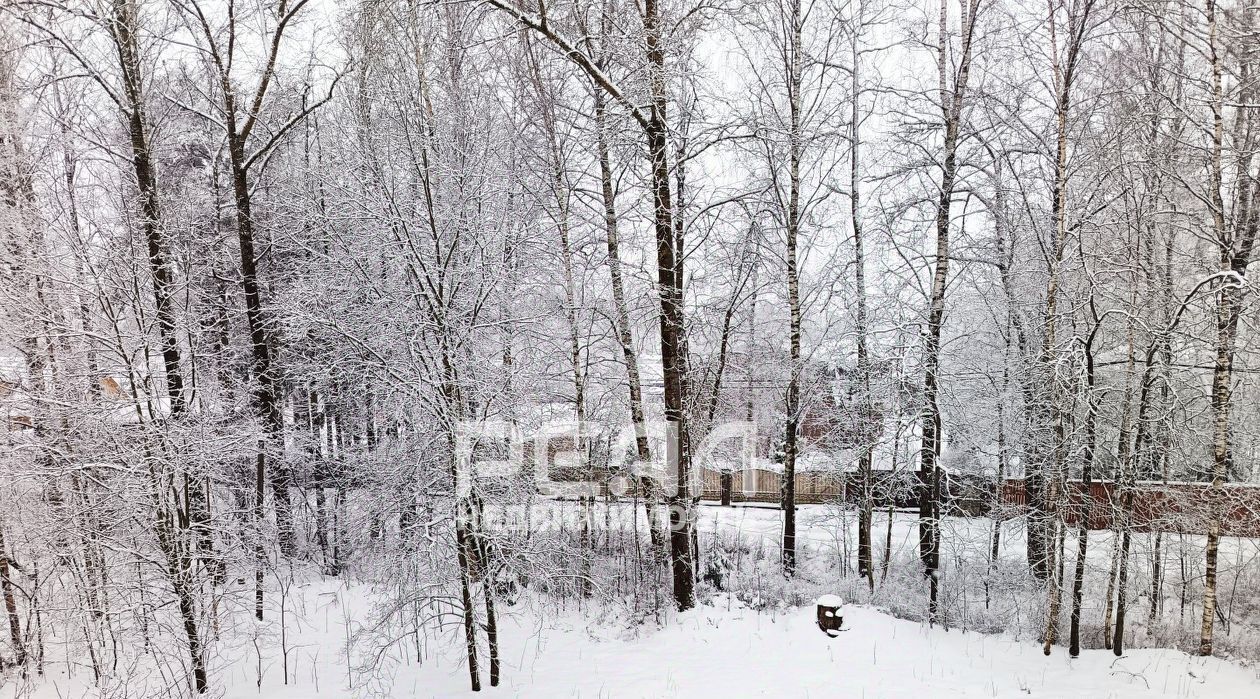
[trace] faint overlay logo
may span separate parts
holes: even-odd
[[[743,494],[754,492],[753,467],[757,437],[756,422],[732,421],[715,424],[700,442],[691,447],[685,479],[680,479],[679,468],[685,446],[677,421],[654,421],[611,427],[597,423],[567,420],[546,422],[527,435],[518,426],[503,420],[461,421],[456,428],[455,495],[462,501],[481,491],[488,485],[529,475],[537,492],[547,498],[576,499],[604,496],[650,498],[668,507],[669,528],[679,530],[695,518],[695,508],[688,505],[703,493],[705,469],[742,473]],[[525,518],[503,518],[502,527],[536,527],[540,522]],[[591,445],[598,440],[609,446],[597,463]],[[651,459],[639,459],[639,440],[646,440]]]

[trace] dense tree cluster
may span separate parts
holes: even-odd
[[[739,584],[730,542],[700,534],[699,494],[685,485],[732,462],[701,449],[721,424],[751,421],[754,458],[783,471],[781,538],[768,565],[788,588],[850,578],[854,592],[947,625],[1004,585],[1025,604],[1047,653],[1062,642],[1121,651],[1145,598],[1144,636],[1205,654],[1236,619],[1230,650],[1259,653],[1260,616],[1233,604],[1256,589],[1256,568],[1221,560],[1233,483],[1256,480],[1258,320],[1248,269],[1260,226],[1260,9],[1216,0],[0,0],[0,660],[15,672],[43,672],[48,637],[57,636],[102,685],[124,682],[150,654],[164,684],[156,695],[208,692],[227,619],[282,620],[295,575],[347,576],[381,588],[354,644],[372,649],[455,622],[474,687],[499,684],[498,616],[526,591],[550,599],[633,599],[639,621],[701,603],[713,588]],[[951,478],[987,483],[995,517],[1005,479],[1023,479],[1026,562],[1003,562],[1001,522],[983,542],[951,540]],[[528,462],[565,462],[604,486],[566,500],[558,527],[532,518],[555,499],[528,474],[461,483],[472,460],[506,457],[515,440],[470,437],[470,424],[526,435]],[[823,468],[854,473],[842,513],[845,556],[813,561],[797,536],[796,473]],[[919,533],[914,555],[896,558],[877,509],[899,473],[918,472]],[[1210,482],[1205,502],[1154,528],[1136,526],[1142,483]],[[1083,509],[1107,507],[1114,523],[1105,552],[1080,522]],[[1092,503],[1090,483],[1108,482],[1116,499]]]

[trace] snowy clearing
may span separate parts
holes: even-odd
[[[482,696],[543,697],[711,697],[798,696],[891,697],[1244,697],[1260,695],[1260,667],[1244,662],[1195,657],[1172,649],[1134,648],[1118,659],[1109,650],[1087,649],[1074,661],[1060,644],[1048,658],[1029,635],[987,634],[896,618],[886,610],[851,602],[842,609],[845,631],[833,640],[816,627],[814,606],[786,606],[780,581],[766,580],[766,588],[742,586],[738,592],[710,592],[706,605],[682,614],[666,611],[635,618],[629,599],[586,602],[525,595],[499,617],[503,683],[497,688],[483,687]],[[247,585],[224,598],[223,621],[209,665],[222,684],[215,696],[225,699],[271,699],[472,696],[459,625],[453,619],[405,633],[386,646],[370,643],[361,634],[393,591],[296,569],[277,592],[264,623],[253,621]],[[127,682],[96,688],[84,660],[57,654],[60,648],[74,648],[73,639],[49,638],[50,658],[43,680],[11,680],[0,689],[0,699],[66,699],[160,695],[163,684],[181,676],[180,653],[158,650],[129,667]],[[703,507],[699,525],[707,547],[731,540],[768,548],[771,560],[782,512],[765,507]],[[827,506],[801,507],[803,552],[815,563],[838,558],[853,530],[840,509]],[[953,518],[946,521],[946,542],[965,549],[983,545],[993,524],[989,520]],[[893,519],[894,556],[913,555],[915,515],[897,512]],[[1023,545],[1019,521],[1007,523],[1003,557],[1017,557]],[[576,503],[550,503],[532,511],[551,510],[557,521],[571,522],[577,510]],[[1252,540],[1226,540],[1226,554],[1231,557],[1258,545]],[[1091,569],[1105,566],[1107,540],[1101,536],[1090,562]],[[614,533],[633,509],[614,507],[611,520]],[[993,604],[1019,606],[1023,599],[1014,595]],[[747,569],[758,566],[750,555],[737,564]],[[829,574],[812,571],[814,588]],[[949,618],[957,626],[969,618]]]
[[[731,597],[674,617],[663,629],[642,628],[635,635],[616,625],[591,625],[575,610],[560,614],[517,608],[503,624],[504,682],[498,689],[484,689],[480,696],[540,697],[752,697],[756,696],[967,697],[1215,698],[1256,696],[1260,691],[1260,671],[1216,658],[1196,658],[1174,650],[1132,650],[1119,660],[1106,650],[1086,650],[1078,660],[1069,660],[1060,648],[1046,658],[1037,645],[992,635],[946,630],[897,619],[869,607],[847,606],[844,611],[846,632],[831,640],[816,628],[813,607],[756,612]],[[380,674],[356,677],[356,684],[348,687],[344,649],[343,604],[357,609],[369,603],[365,588],[347,588],[335,581],[301,587],[297,607],[308,611],[293,620],[288,687],[283,682],[278,656],[265,650],[262,685],[258,686],[256,656],[244,642],[215,662],[227,686],[224,699],[268,699],[479,696],[469,691],[467,672],[453,639],[430,639],[420,663],[412,656],[394,658]],[[70,680],[55,666],[33,694],[11,683],[0,696],[45,699],[94,696],[82,678]]]

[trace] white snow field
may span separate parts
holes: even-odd
[[[1075,697],[1085,698],[1168,697],[1242,698],[1260,696],[1260,674],[1221,659],[1192,657],[1175,650],[1134,650],[1118,660],[1108,651],[1086,651],[1074,662],[1059,648],[1047,659],[1038,646],[989,635],[944,630],[897,619],[870,608],[848,607],[845,611],[846,632],[831,640],[815,626],[813,607],[768,613],[722,604],[682,613],[663,628],[628,637],[606,628],[591,628],[574,615],[542,622],[533,612],[513,616],[504,629],[504,681],[498,689],[484,688],[480,695],[558,699],[566,697]],[[378,678],[353,689],[345,687],[345,666],[330,656],[336,645],[299,649],[295,654],[294,685],[278,687],[279,671],[272,666],[260,692],[248,662],[237,665],[228,698],[264,697],[279,699],[370,696],[411,697],[473,696],[459,649],[446,642],[446,650],[419,663],[399,664],[391,677]]]
[[[1260,696],[1260,675],[1257,670],[1216,658],[1200,658],[1169,650],[1132,650],[1118,660],[1109,651],[1089,650],[1071,661],[1060,647],[1046,658],[1038,645],[984,634],[949,631],[899,619],[870,608],[849,606],[844,610],[846,632],[832,640],[815,627],[813,607],[759,612],[725,600],[674,617],[662,628],[644,629],[636,635],[583,622],[576,612],[557,616],[517,608],[503,624],[503,683],[473,694],[455,635],[429,640],[422,659],[398,657],[384,663],[384,671],[368,674],[346,672],[343,614],[366,603],[365,588],[347,588],[333,581],[297,588],[290,633],[289,682],[286,686],[275,645],[263,650],[261,686],[255,650],[245,644],[215,659],[214,672],[227,684],[225,699],[270,699],[493,696],[556,699],[568,697],[1048,697],[1107,699],[1150,697],[1228,699]],[[94,696],[88,677],[65,678],[64,669],[52,665],[43,683],[5,687],[2,696],[53,699]]]
[[[402,632],[385,645],[356,638],[393,591],[295,569],[283,595],[271,594],[267,622],[253,622],[247,586],[224,602],[221,625],[209,659],[214,699],[330,699],[384,697],[535,697],[546,699],[617,697],[1034,697],[1093,699],[1153,697],[1223,699],[1260,697],[1260,666],[1228,659],[1195,657],[1174,649],[1131,648],[1119,659],[1107,650],[1084,650],[1078,659],[1069,659],[1063,644],[1044,657],[1041,645],[1028,638],[937,627],[897,618],[877,608],[849,603],[843,609],[845,631],[831,639],[816,626],[814,606],[786,607],[747,595],[713,592],[706,605],[685,613],[629,619],[624,605],[566,605],[526,593],[516,605],[501,607],[502,683],[490,688],[484,645],[480,655],[483,691],[473,694],[455,615],[438,631]],[[0,689],[0,699],[74,699],[92,697],[164,696],[163,688],[182,677],[180,649],[128,654],[138,664],[124,673],[128,682],[97,689],[85,662],[59,653],[59,638],[50,638],[44,678],[12,679]],[[771,508],[702,508],[701,529],[711,542],[715,528],[745,541],[774,543],[779,513]],[[802,509],[803,537],[816,559],[834,556],[847,527],[822,506]],[[983,546],[990,522],[955,519],[950,528],[956,542],[975,536]],[[912,515],[896,515],[895,547],[914,546]],[[1012,522],[1006,556],[1019,556],[1019,526]],[[1254,547],[1256,542],[1232,540],[1229,550]],[[284,622],[280,622],[277,598],[284,602]]]

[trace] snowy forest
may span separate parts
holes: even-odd
[[[0,0],[0,597],[0,698],[84,697],[741,696],[1260,696],[1260,309],[1250,276],[1260,220],[1260,5],[1231,0]]]

